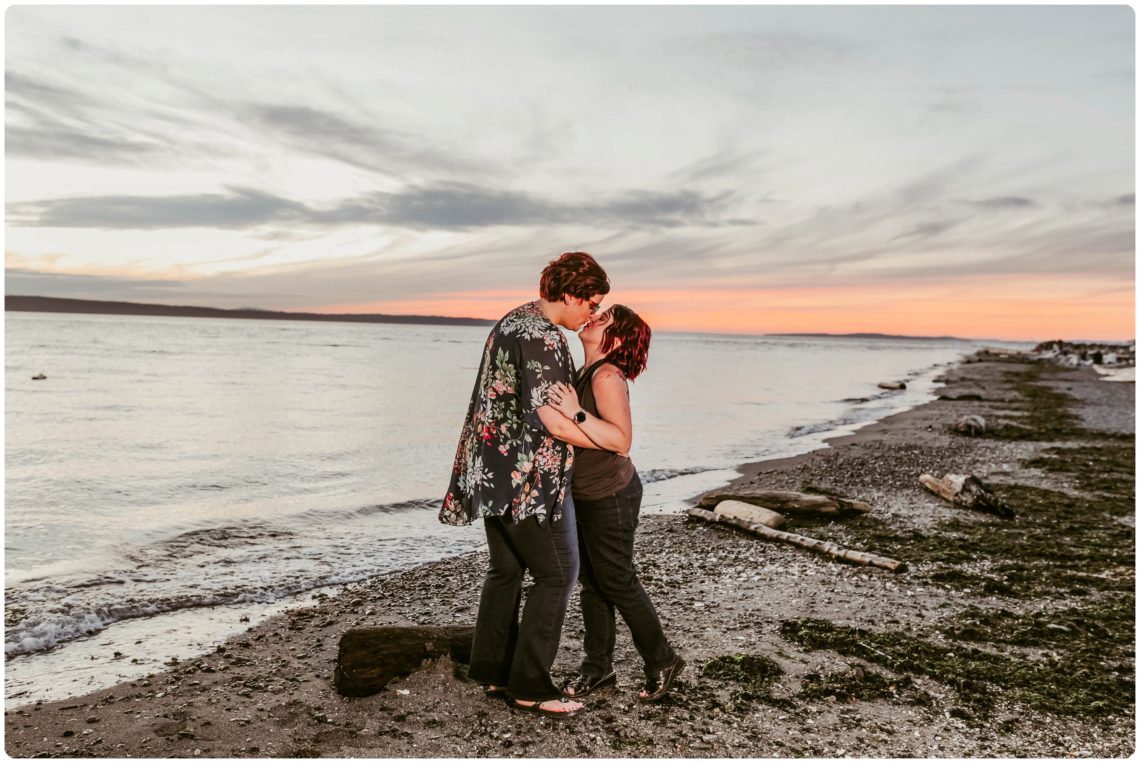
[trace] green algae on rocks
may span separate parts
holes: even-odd
[[[801,690],[798,696],[806,700],[819,700],[833,697],[839,702],[885,700],[929,707],[934,702],[927,693],[916,688],[912,679],[905,675],[898,678],[890,678],[879,672],[858,666],[848,671],[833,672],[826,675],[811,673],[804,676]]]
[[[1131,669],[1125,664],[1098,667],[1068,655],[1060,655],[1050,652],[1036,658],[998,654],[958,643],[938,644],[908,633],[880,632],[840,625],[818,618],[782,621],[780,631],[783,637],[810,650],[827,649],[881,665],[896,673],[923,675],[949,686],[957,692],[960,702],[983,717],[991,715],[998,697],[1025,704],[1036,710],[1066,715],[1091,716],[1131,712],[1134,707],[1134,689]]]
[[[1045,364],[1037,363],[1022,371],[1011,371],[1004,374],[1011,387],[1021,398],[1020,402],[1012,403],[1019,415],[1015,421],[1000,421],[989,427],[982,436],[988,438],[1018,440],[1039,440],[1062,439],[1086,434],[1085,430],[1079,427],[1079,417],[1070,410],[1074,398],[1062,392],[1051,388],[1041,382],[1046,369]]]
[[[871,515],[812,529],[813,537],[912,562],[912,576],[960,590],[1022,598],[1050,595],[1086,595],[1091,591],[1120,591],[1133,589],[1135,529],[1126,522],[1133,512],[1134,502],[1131,477],[1120,479],[1117,492],[1075,497],[1067,493],[1023,485],[994,485],[995,493],[1019,512],[1016,519],[999,521],[968,514],[953,517],[926,531],[897,528]]]
[[[755,701],[776,706],[789,706],[788,700],[775,697],[771,694],[772,685],[783,675],[784,669],[772,659],[762,655],[737,654],[720,656],[707,661],[700,671],[703,677],[740,684],[741,688],[733,690],[732,701],[739,704]]]
[[[1025,466],[1068,476],[1073,480],[1077,489],[1090,492],[1103,492],[1123,495],[1127,491],[1127,498],[1134,498],[1135,449],[1133,444],[1108,444],[1047,448],[1037,457],[1026,462]],[[1125,491],[1126,486],[1134,489]]]

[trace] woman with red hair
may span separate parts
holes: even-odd
[[[686,664],[667,640],[656,611],[639,580],[633,563],[634,541],[642,496],[642,485],[628,453],[633,439],[628,384],[645,370],[651,335],[650,327],[629,307],[617,305],[593,317],[578,334],[585,353],[584,365],[571,385],[556,383],[549,397],[553,407],[573,422],[596,448],[576,448],[576,461],[572,479],[572,494],[577,513],[582,613],[585,627],[584,650],[586,654],[578,674],[563,686],[564,694],[575,699],[616,684],[613,658],[616,630],[615,610],[622,614],[645,666],[646,682],[638,697],[641,702],[655,702],[663,697]]]

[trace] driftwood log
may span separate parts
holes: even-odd
[[[409,675],[419,669],[425,661],[448,655],[457,662],[469,663],[474,628],[470,626],[386,626],[349,629],[341,638],[334,674],[334,685],[341,695],[353,697],[369,696],[380,691],[392,680]]]
[[[765,539],[787,543],[842,560],[862,565],[878,567],[895,572],[902,572],[907,570],[906,562],[896,560],[860,551],[844,548],[833,543],[779,530],[698,508],[688,509],[688,516],[711,522],[725,524],[740,528]]]
[[[711,509],[723,501],[739,501],[759,506],[782,513],[794,513],[833,516],[850,513],[865,514],[872,510],[871,506],[863,502],[833,495],[824,495],[775,490],[765,490],[746,494],[710,493],[702,496],[697,505],[698,508]]]
[[[905,382],[884,382],[877,385],[880,388],[888,390],[905,390],[907,387]]]
[[[981,480],[972,475],[947,474],[940,479],[928,474],[924,474],[919,477],[920,483],[929,490],[955,505],[965,508],[987,512],[1008,518],[1015,516],[1014,511],[991,491]]]
[[[726,500],[718,504],[715,509],[715,513],[757,524],[777,529],[784,524],[785,518],[780,514],[765,507],[734,500]]]

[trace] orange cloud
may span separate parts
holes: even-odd
[[[868,332],[914,335],[936,335],[1033,341],[1050,338],[1131,339],[1135,334],[1135,295],[1133,285],[1088,277],[1038,276],[1012,276],[977,279],[945,279],[936,283],[898,282],[868,286],[805,288],[674,289],[664,290],[614,289],[604,304],[624,303],[637,310],[656,330],[725,333],[845,333]],[[524,290],[441,293],[418,300],[383,301],[325,308],[321,312],[379,312],[400,314],[443,315],[496,319],[515,306],[537,296]]]

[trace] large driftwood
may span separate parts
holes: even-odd
[[[726,500],[718,504],[715,509],[715,513],[776,529],[784,524],[785,518],[780,514],[765,507],[734,500]]]
[[[907,387],[905,382],[884,382],[877,385],[880,388],[888,390],[905,390]]]
[[[765,539],[787,543],[830,556],[834,558],[862,565],[878,567],[895,572],[907,571],[907,563],[873,554],[841,547],[833,543],[779,530],[698,508],[692,508],[687,511],[689,516],[716,523],[727,524],[747,531]]]
[[[848,513],[866,514],[872,511],[871,506],[863,502],[832,495],[823,495],[775,490],[764,490],[746,494],[712,493],[704,495],[697,504],[698,508],[709,509],[726,500],[740,501],[759,506],[782,513],[794,513],[824,515],[838,515]]]
[[[919,477],[920,483],[929,490],[957,506],[996,514],[1003,517],[1010,518],[1014,516],[1014,511],[991,491],[976,477],[972,475],[946,474],[941,480],[929,474],[924,474]]]
[[[411,674],[420,668],[425,661],[447,655],[458,662],[469,663],[474,628],[470,626],[386,626],[349,629],[341,638],[336,666],[334,670],[334,683],[338,692],[345,696],[360,697],[380,692],[391,680]]]

